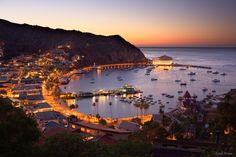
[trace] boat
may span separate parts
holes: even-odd
[[[212,93],[216,93],[216,90],[212,90]]]
[[[96,82],[92,81],[91,80],[90,84],[94,84]]]
[[[220,73],[216,71],[211,74],[218,74]]]
[[[178,100],[181,101],[183,100],[183,97],[179,96],[181,97],[178,97]]]
[[[183,91],[178,91],[179,94],[183,93]]]
[[[181,71],[185,71],[187,69],[183,68],[180,68]]]
[[[192,82],[196,81],[196,79],[193,79],[193,78],[189,80]]]
[[[203,88],[202,91],[205,92],[209,90],[207,88]]]
[[[197,74],[193,72],[189,72],[191,73],[188,73],[188,75],[192,76]]]
[[[159,79],[155,78],[151,78],[151,81],[157,81]]]
[[[208,70],[207,73],[212,73],[212,71],[210,70]]]
[[[226,76],[227,74],[226,73],[222,73],[221,76]]]
[[[221,82],[219,81],[221,80],[215,79],[213,80],[212,81],[212,82],[217,83]]]
[[[172,95],[166,95],[167,98],[174,98],[174,96]]]
[[[182,83],[179,85],[184,86],[188,85],[186,84],[188,83]]]
[[[181,82],[181,80],[175,80],[175,82]]]

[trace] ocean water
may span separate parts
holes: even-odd
[[[61,87],[62,90],[67,92],[94,91],[102,89],[116,89],[121,87],[126,84],[132,85],[143,91],[142,95],[145,96],[152,94],[155,101],[161,100],[164,105],[165,103],[165,111],[167,112],[175,108],[178,101],[178,97],[183,95],[185,91],[189,91],[191,95],[197,95],[199,100],[205,98],[207,94],[213,90],[215,90],[217,95],[225,93],[231,89],[236,87],[236,49],[216,48],[215,49],[211,48],[140,48],[147,58],[157,57],[165,54],[172,57],[175,63],[197,65],[209,66],[213,68],[212,71],[217,71],[221,74],[218,75],[207,73],[207,69],[190,68],[185,71],[181,71],[179,67],[174,67],[167,71],[160,67],[153,69],[149,76],[145,75],[147,68],[142,68],[129,70],[125,69],[117,69],[102,71],[93,71],[83,75],[77,79],[73,80],[67,85]],[[103,117],[109,117],[116,118],[134,116],[142,114],[154,114],[159,112],[159,104],[152,105],[151,104],[147,110],[139,110],[132,104],[121,102],[119,97],[102,96],[98,97],[97,96],[98,102],[95,107],[92,105],[96,98],[91,98],[76,100],[68,103],[77,103],[79,111],[86,114],[91,114],[93,115],[99,113]],[[180,86],[180,84],[175,82],[176,78],[188,84],[185,86]],[[162,93],[166,93],[174,96],[173,99],[163,96]],[[196,76],[189,76],[188,72],[195,72]],[[212,79],[219,79],[220,83],[213,83]],[[208,92],[203,92],[202,90],[205,86],[208,90]],[[157,78],[159,81],[151,81],[151,78]],[[116,77],[122,77],[123,81],[119,81]],[[179,90],[183,91],[183,94],[177,94]],[[220,76],[223,72],[227,74],[226,76]],[[195,82],[190,81],[191,78],[195,78]],[[109,102],[113,102],[111,106],[109,106]],[[92,81],[96,82],[93,84],[89,83]]]

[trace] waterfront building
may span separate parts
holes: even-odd
[[[179,103],[177,106],[178,106],[180,110],[185,111],[189,110],[187,109],[194,110],[195,110],[196,106],[196,100],[192,97],[188,91],[186,91],[186,92],[183,97],[183,98]]]
[[[162,55],[164,56],[157,57],[152,59],[153,66],[154,65],[164,65],[168,66],[173,65],[173,58],[170,57],[166,55]]]

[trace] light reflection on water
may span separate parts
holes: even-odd
[[[205,65],[211,65],[213,67],[213,71],[218,71],[221,73],[226,72],[227,76],[208,74],[206,69],[200,69],[192,68],[185,71],[181,71],[177,67],[170,69],[167,71],[160,67],[153,69],[149,76],[145,75],[147,68],[131,69],[124,69],[122,70],[118,69],[102,71],[96,71],[90,72],[70,82],[66,89],[62,88],[62,90],[73,92],[85,91],[93,91],[103,89],[116,89],[121,87],[126,84],[132,85],[143,91],[143,96],[153,95],[154,101],[162,100],[163,104],[165,104],[165,111],[168,111],[176,107],[178,97],[184,94],[178,94],[177,91],[182,90],[184,93],[187,89],[192,95],[195,94],[198,96],[198,100],[204,99],[208,92],[206,93],[202,92],[203,87],[207,87],[209,91],[216,90],[216,94],[223,94],[232,88],[236,88],[236,71],[235,67],[236,56],[234,51],[226,52],[218,51],[209,52],[209,50],[202,50],[198,53],[200,50],[183,50],[183,52],[179,49],[175,50],[170,50],[168,54],[180,63],[186,64]],[[88,114],[95,114],[99,113],[102,117],[111,117],[115,118],[132,116],[136,116],[138,111],[139,116],[141,114],[158,113],[159,109],[159,104],[152,105],[146,110],[139,110],[132,104],[121,102],[119,96],[99,96],[101,97],[82,99],[77,101],[79,111]],[[146,52],[146,55],[160,56],[161,52],[157,49]],[[175,82],[177,78],[188,84],[186,87],[182,86]],[[167,93],[176,96],[172,99],[162,96],[162,93]],[[220,79],[221,83],[216,84],[211,81],[214,79]],[[188,72],[196,72],[196,76],[189,76]],[[151,78],[158,78],[158,81],[151,81]],[[119,81],[116,77],[122,77],[123,81]],[[194,82],[190,81],[191,77],[197,80]],[[96,106],[91,105],[98,99]],[[89,83],[94,80],[94,84]],[[109,102],[113,102],[110,107]],[[165,103],[169,102],[169,104]]]

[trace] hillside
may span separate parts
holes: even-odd
[[[146,59],[142,52],[136,47],[125,40],[119,35],[109,36],[96,35],[89,33],[85,33],[78,31],[70,31],[59,29],[53,29],[46,27],[34,26],[26,24],[18,24],[12,23],[8,21],[0,19],[0,49],[4,54],[3,58],[7,59],[23,54],[29,54],[42,53],[48,50],[54,49],[62,45],[69,45],[68,51],[70,52],[71,56],[76,55],[80,55],[85,57],[83,63],[87,65],[91,65],[95,62],[97,64],[117,63],[128,62],[135,62],[142,61],[146,60]]]

